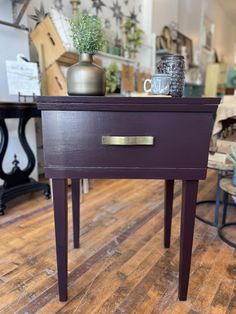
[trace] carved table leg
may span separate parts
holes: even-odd
[[[165,248],[169,248],[170,247],[171,227],[172,220],[173,202],[174,182],[174,180],[166,180],[165,183],[165,194],[164,207],[165,205],[164,214],[164,246]]]
[[[60,301],[67,301],[67,280],[68,276],[67,272],[68,256],[67,249],[68,251],[68,221],[67,198],[67,180],[63,179],[52,179],[53,191],[54,212],[55,226],[56,245],[57,263],[58,279],[59,297]]]
[[[0,147],[0,177],[4,182],[3,186],[0,189],[0,214],[4,214],[4,210],[6,207],[6,203],[12,199],[21,195],[32,192],[43,191],[46,198],[50,198],[51,193],[50,191],[50,187],[48,184],[40,183],[30,178],[30,174],[31,174],[35,166],[35,157],[27,141],[25,133],[26,125],[30,118],[20,118],[19,122],[18,131],[18,137],[23,149],[26,154],[28,160],[28,164],[22,171],[19,166],[19,162],[16,155],[14,156],[13,165],[11,172],[5,173],[3,169],[3,159],[4,159],[8,144],[8,132],[5,121],[4,119],[0,119],[1,144]]]
[[[191,263],[192,247],[194,228],[197,195],[198,189],[198,181],[183,181],[182,200],[181,223],[180,246],[180,251],[179,274],[179,300],[184,301],[187,299],[188,286],[189,282],[189,278]]]
[[[28,159],[28,163],[24,171],[28,178],[32,172],[35,166],[36,160],[35,162],[35,157],[27,141],[25,131],[27,122],[29,121],[29,118],[21,118],[19,121],[18,133],[19,139],[20,142],[26,154]]]
[[[73,221],[73,232],[74,248],[79,248],[80,246],[80,180],[78,179],[72,179],[72,201]]]
[[[39,183],[29,178],[30,175],[34,169],[36,161],[34,154],[29,145],[27,141],[25,132],[26,126],[30,118],[20,118],[19,123],[18,132],[19,140],[26,154],[28,159],[28,163],[27,167],[23,170],[22,169],[22,173],[24,173],[27,178],[26,180],[28,180],[34,184],[35,188],[35,190],[40,191],[38,190],[43,190],[43,193],[46,199],[49,199],[51,195],[50,186],[49,184]]]
[[[7,149],[8,143],[8,132],[5,121],[4,119],[0,119],[0,134],[1,138],[0,151],[0,177],[4,182],[7,178],[7,176],[3,170],[3,160]],[[3,215],[4,215],[4,211],[6,207],[4,197],[4,189],[5,188],[1,187],[0,194],[0,214]]]

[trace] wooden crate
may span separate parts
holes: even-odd
[[[46,69],[56,61],[60,62],[62,64],[67,65],[71,65],[78,62],[78,53],[68,52],[65,48],[56,28],[51,19],[49,15],[30,33],[30,37],[36,48],[39,54],[41,50],[42,45],[43,47],[45,59],[45,67]]]
[[[64,75],[63,71],[62,71],[59,63],[57,62],[55,62],[47,69],[45,73],[46,79],[46,85],[47,95],[50,96],[66,96],[67,94],[67,85],[66,78]]]
[[[51,66],[49,66],[45,72],[46,93],[49,96],[67,96],[67,84],[66,77],[62,68],[63,65],[58,62],[54,62]],[[101,59],[96,57],[95,59],[94,57],[94,62],[98,65],[102,66],[102,61]]]

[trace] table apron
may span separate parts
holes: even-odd
[[[65,168],[45,167],[45,174],[47,178],[87,178],[118,179],[162,179],[185,180],[203,180],[206,178],[207,170],[206,168],[199,168],[195,169],[183,168],[176,169],[170,168],[104,168],[88,167],[84,168],[80,167],[72,168]]]
[[[177,114],[173,112],[159,112],[155,113],[149,112],[43,112],[43,123],[44,145],[45,164],[46,168],[79,169],[85,168],[86,169],[114,169],[109,171],[124,169],[122,176],[126,175],[129,168],[132,173],[136,173],[140,169],[147,169],[151,175],[158,168],[156,176],[159,176],[159,169],[201,169],[207,166],[209,142],[213,122],[211,113],[185,113]]]

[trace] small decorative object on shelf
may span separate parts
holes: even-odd
[[[78,14],[80,2],[80,0],[71,0],[70,3],[72,7],[72,14],[73,18],[76,18]]]
[[[236,185],[236,149],[231,147],[231,151],[229,154],[228,153],[226,158],[233,163],[234,167],[233,175],[232,179],[232,183],[235,187]]]
[[[186,57],[188,60],[188,64],[190,67],[193,63],[193,45],[192,40],[185,35],[179,32],[178,31],[177,44],[177,54],[181,54],[183,48],[181,47],[186,47],[185,49]]]
[[[108,68],[106,72],[106,92],[109,93],[114,93],[116,90],[118,85],[119,79],[118,74],[119,76],[119,71],[117,63],[113,61]]]
[[[143,41],[144,31],[140,28],[138,26],[136,21],[130,18],[126,18],[123,23],[122,29],[124,33],[124,46],[125,52],[129,53],[128,54],[128,58],[135,59],[137,53],[139,48],[143,46]]]
[[[124,55],[124,51],[122,50],[124,50],[122,46],[122,42],[120,38],[117,37],[119,36],[116,36],[115,41],[115,47],[117,50],[117,54],[121,56]]]
[[[177,52],[177,46],[176,42],[177,40],[177,36],[178,30],[177,32],[177,27],[176,23],[172,22],[170,26],[164,26],[163,30],[161,35],[156,37],[156,51],[158,55],[163,55],[176,54]]]
[[[166,42],[165,38],[161,35],[162,36],[157,36],[156,39],[156,49],[158,54],[160,50],[161,51],[163,51],[161,52],[165,51],[167,55],[170,52],[167,49]]]
[[[122,87],[121,85],[122,90],[122,94],[124,94],[128,95],[133,92],[135,91],[135,70],[134,66],[129,65],[125,64],[123,64],[122,67],[121,77]]]
[[[170,90],[169,94],[174,97],[182,97],[184,92],[185,74],[184,69],[185,71],[185,66],[184,59],[182,56],[176,55],[169,55],[171,56],[166,56],[162,57],[160,62],[157,65],[157,69],[159,73],[161,73],[168,74],[171,78]]]
[[[172,45],[171,31],[169,27],[167,26],[166,26],[163,28],[162,35],[164,38],[166,43],[166,47],[168,51],[171,51]]]
[[[151,95],[168,95],[170,90],[170,85],[171,79],[169,75],[165,74],[155,74],[150,78],[152,79],[146,79],[144,83],[144,89],[145,93],[151,93]],[[150,89],[147,89],[147,83],[151,84],[150,85]]]
[[[100,18],[96,16],[92,16],[81,14],[78,17],[77,22],[75,19],[71,20],[71,27],[73,39],[74,46],[80,54],[80,62],[71,66],[68,71],[67,80],[68,95],[83,95],[104,96],[106,91],[106,79],[105,70],[101,67],[93,63],[93,56],[97,53],[102,50],[105,43],[103,26]]]
[[[115,47],[115,33],[110,29],[106,29],[105,34],[106,39],[105,48],[106,48],[105,52],[109,54],[115,55],[119,54],[117,52],[117,49]]]
[[[119,39],[117,35],[116,38],[114,34],[111,30],[107,30],[106,35],[106,52],[113,55],[119,56],[123,56],[124,54],[123,52],[124,50],[121,43],[121,39]]]

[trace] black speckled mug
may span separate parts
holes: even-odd
[[[183,56],[175,55],[169,55],[171,56],[166,56],[162,57],[161,61],[157,64],[157,69],[159,73],[162,73],[170,75],[171,79],[170,90],[169,95],[170,95],[174,97],[182,97],[184,92],[185,74],[185,65],[184,58]]]

